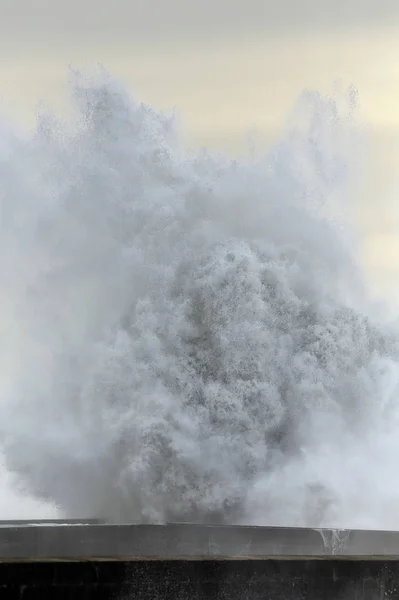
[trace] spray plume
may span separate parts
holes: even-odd
[[[0,271],[1,293],[0,437],[6,471],[20,491],[49,502],[67,517],[103,517],[112,521],[163,522],[171,520],[292,525],[391,526],[399,521],[399,488],[396,479],[398,417],[399,337],[397,330],[373,318],[364,301],[363,276],[356,263],[356,237],[351,229],[350,200],[358,147],[352,90],[342,110],[333,99],[309,92],[301,95],[283,136],[264,158],[233,160],[207,152],[186,152],[174,119],[133,101],[122,85],[102,71],[92,76],[72,73],[70,86],[77,120],[67,125],[49,112],[40,114],[33,136],[21,136],[4,121],[0,133]]]

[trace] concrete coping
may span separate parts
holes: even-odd
[[[102,524],[106,524],[107,522],[101,519],[44,519],[30,520],[22,519],[20,520],[0,520],[0,527],[23,526],[27,527],[30,526],[34,526],[38,525],[42,526],[71,525],[85,525]]]
[[[127,561],[148,560],[206,560],[325,559],[329,558],[357,560],[362,559],[378,559],[393,560],[399,558],[399,532],[393,531],[340,530],[326,529],[242,526],[210,526],[189,524],[148,525],[126,524],[108,524],[95,520],[88,524],[89,520],[67,521],[48,520],[27,522],[0,522],[0,562],[28,561],[33,562],[44,561],[123,560]]]

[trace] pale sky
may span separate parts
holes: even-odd
[[[373,150],[377,162],[364,197],[365,208],[376,202],[380,205],[378,225],[374,213],[365,209],[363,217],[369,240],[364,249],[368,265],[382,277],[391,278],[393,268],[399,269],[399,259],[386,249],[398,246],[396,229],[392,231],[392,205],[397,203],[393,187],[399,163],[399,0],[75,0],[0,0],[0,93],[4,106],[21,122],[32,123],[37,103],[42,99],[56,107],[65,107],[69,63],[78,68],[102,62],[107,69],[124,79],[136,97],[163,109],[178,108],[188,141],[196,145],[203,144],[234,153],[241,149],[248,132],[255,131],[267,142],[277,136],[286,115],[302,90],[308,87],[330,92],[338,79],[344,86],[353,84],[359,90],[361,116],[374,135]]]
[[[257,128],[268,136],[304,87],[330,88],[338,78],[359,88],[364,116],[383,133],[399,126],[399,114],[396,108],[399,92],[399,0],[67,0],[0,0],[0,93],[13,109],[28,114],[41,98],[60,101],[66,84],[68,62],[77,67],[102,62],[111,70],[125,79],[139,97],[162,107],[178,106],[186,118],[189,134],[196,138],[234,145],[248,129]]]
[[[12,38],[17,34],[26,35],[30,38],[56,33],[64,38],[75,36],[98,38],[104,36],[110,40],[118,40],[121,35],[128,36],[151,37],[170,34],[180,36],[191,34],[205,36],[212,32],[228,32],[252,34],[256,30],[265,33],[277,30],[281,32],[312,31],[321,28],[325,31],[345,27],[389,26],[399,15],[399,7],[396,0],[207,0],[117,0],[111,1],[99,0],[71,0],[67,2],[58,0],[2,0],[1,36]]]

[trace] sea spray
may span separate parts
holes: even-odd
[[[71,73],[71,88],[76,120],[65,124],[50,113],[40,115],[34,135],[23,138],[3,126],[0,169],[0,267],[1,297],[0,438],[7,468],[33,496],[53,503],[67,517],[101,517],[114,521],[154,522],[181,521],[331,526],[393,526],[399,522],[399,487],[397,483],[399,338],[397,330],[370,317],[364,297],[363,275],[359,268],[350,205],[358,151],[352,90],[342,113],[334,100],[309,91],[301,96],[284,135],[265,158],[233,160],[207,152],[186,152],[173,119],[133,100],[122,85],[103,71],[91,76]]]

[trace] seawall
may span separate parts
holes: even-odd
[[[342,531],[276,527],[206,526],[186,524],[152,525],[111,525],[99,522],[65,522],[50,521],[46,522],[0,522],[0,600],[95,600],[392,600],[399,599],[399,532],[346,530]]]

